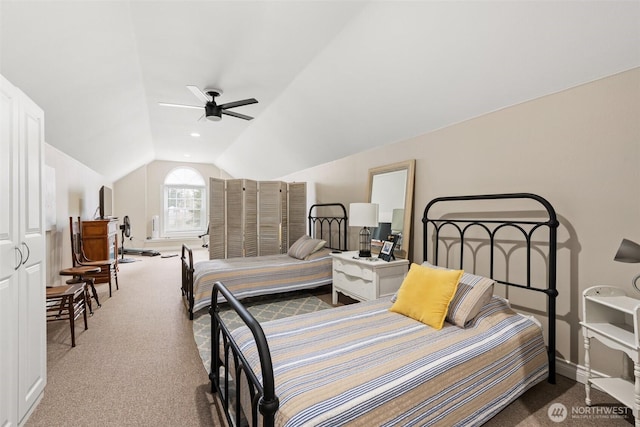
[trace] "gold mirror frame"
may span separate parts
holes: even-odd
[[[379,213],[380,222],[391,221],[391,217],[385,218],[392,214],[385,210],[389,210],[389,206],[385,207],[385,200],[375,200],[381,193],[379,190],[374,192],[374,182],[381,182],[379,178],[395,176],[397,172],[406,171],[406,178],[404,188],[397,188],[399,193],[404,189],[404,204],[402,207],[404,210],[402,230],[402,236],[400,240],[400,248],[395,250],[394,254],[396,258],[408,259],[411,248],[411,230],[413,206],[413,200],[415,169],[415,158],[407,161],[386,165],[369,169],[368,188],[368,203],[379,203],[382,207]],[[379,252],[380,246],[375,244],[380,242],[375,239],[372,243],[372,251]],[[395,209],[395,206],[390,207]],[[376,196],[373,196],[375,192]]]

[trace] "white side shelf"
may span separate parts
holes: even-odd
[[[608,394],[628,407],[633,409],[634,388],[634,384],[630,381],[625,380],[621,378],[591,378],[591,384],[602,390],[605,390]]]
[[[585,364],[587,379],[585,386],[586,397],[585,401],[587,405],[591,405],[590,388],[593,385],[604,391],[631,409],[635,418],[635,427],[640,427],[640,300],[627,296],[623,290],[612,286],[596,286],[585,290],[583,294],[583,319],[582,323],[585,351]],[[634,378],[592,378],[590,363],[590,338],[595,338],[608,347],[625,352],[634,363]],[[628,368],[626,362],[622,372],[627,372]]]

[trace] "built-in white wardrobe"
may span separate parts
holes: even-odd
[[[210,194],[209,247],[210,259],[259,256],[286,253],[293,242],[306,233],[306,183],[288,183],[280,181],[257,181],[246,179],[233,179],[227,180],[210,178]]]
[[[0,76],[0,192],[3,200],[0,204],[0,426],[23,425],[41,398],[46,382],[45,256],[45,240],[43,188],[44,150],[44,113],[34,102],[2,76]]]

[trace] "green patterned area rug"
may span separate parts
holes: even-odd
[[[268,321],[321,310],[333,307],[307,291],[298,291],[275,295],[261,296],[248,299],[241,301],[252,315],[261,323]],[[210,316],[207,308],[194,313],[193,330],[195,341],[207,372],[210,370],[211,347],[211,333]],[[236,313],[225,304],[222,304],[220,313],[223,319],[232,331],[243,324]]]

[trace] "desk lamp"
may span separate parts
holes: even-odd
[[[617,252],[614,258],[615,261],[629,263],[640,263],[640,245],[634,242],[627,239],[623,239]],[[638,281],[640,278],[640,274],[637,274],[632,280],[633,287],[639,292],[640,292]]]
[[[349,225],[363,227],[359,234],[359,257],[371,257],[371,232],[368,227],[378,227],[378,204],[368,203],[351,203],[349,210]]]

